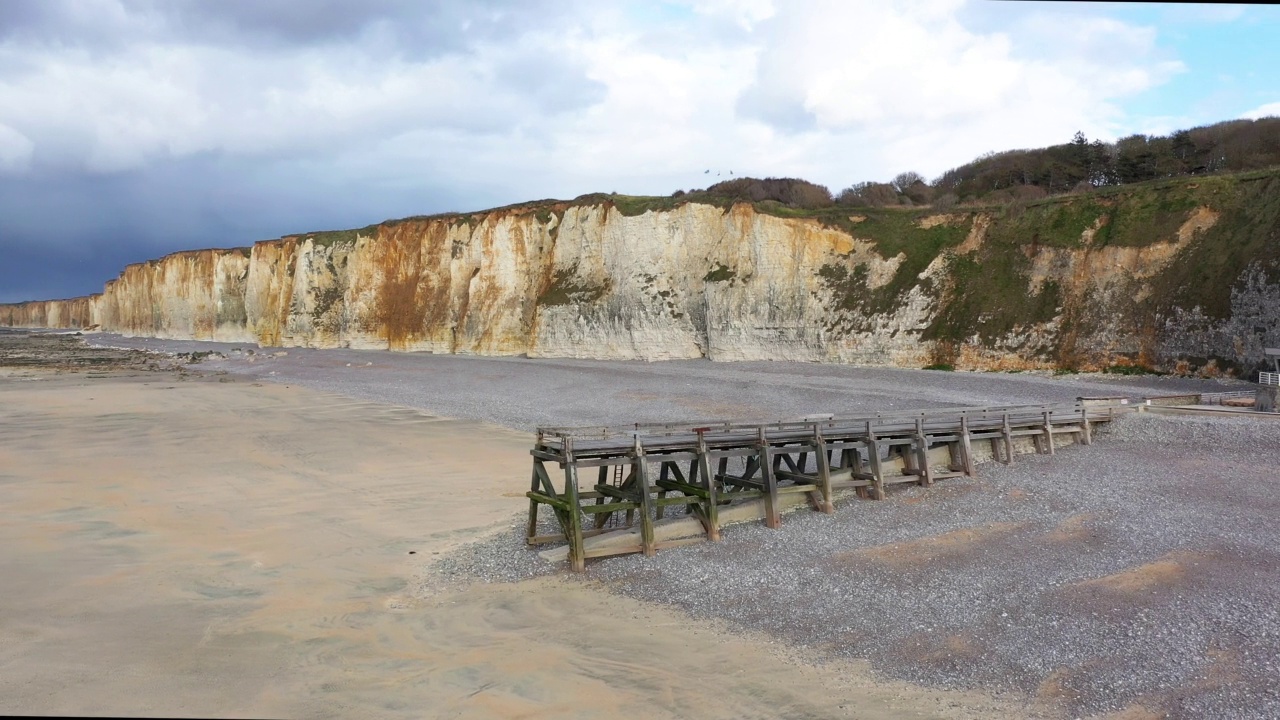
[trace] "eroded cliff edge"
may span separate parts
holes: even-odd
[[[908,366],[942,363],[973,369],[1087,368],[1130,363],[1183,371],[1248,370],[1260,361],[1263,345],[1280,345],[1280,170],[1149,183],[999,207],[938,210],[918,208],[796,210],[772,203],[705,204],[670,198],[591,196],[568,202],[549,201],[475,213],[395,220],[358,230],[301,234],[242,248],[182,252],[128,267],[97,296],[0,306],[0,324],[21,327],[96,328],[131,335],[314,347],[382,348],[460,353],[655,360],[706,357],[716,360],[777,359]]]

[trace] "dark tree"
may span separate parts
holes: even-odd
[[[792,207],[805,208],[815,208],[828,206],[834,203],[831,194],[826,187],[800,179],[790,178],[767,178],[762,180],[753,178],[738,178],[711,185],[705,192],[710,195],[749,202],[776,201]]]

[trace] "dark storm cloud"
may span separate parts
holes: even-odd
[[[432,52],[456,50],[476,41],[500,41],[508,39],[573,9],[576,3],[539,1],[517,2],[494,0],[445,0],[434,2],[407,0],[299,0],[293,2],[264,2],[252,0],[224,0],[217,2],[186,1],[180,2],[150,2],[150,7],[160,12],[176,27],[180,27],[195,37],[258,38],[291,44],[312,44],[355,40],[374,27],[394,39],[401,50]]]
[[[21,178],[0,177],[0,302],[75,296],[101,291],[104,282],[115,277],[126,264],[140,262],[179,250],[242,246],[288,234],[327,229],[358,227],[390,218],[462,208],[477,198],[441,183],[387,184],[350,187],[339,181],[298,182],[312,170],[304,163],[261,163],[206,155],[162,162],[123,173],[71,176],[59,173],[39,173]]]
[[[195,37],[218,35],[225,37],[263,37],[290,44],[311,44],[355,39],[371,24],[390,23],[422,32],[440,45],[454,37],[466,12],[462,3],[427,3],[408,0],[304,0],[300,2],[263,2],[259,0],[222,0],[215,2],[186,1],[145,3],[148,8],[161,14],[174,26]]]
[[[0,143],[34,143],[30,163],[0,167],[0,302],[96,292],[125,265],[182,249],[239,246],[288,233],[360,226],[392,217],[489,206],[514,201],[487,184],[463,181],[430,159],[454,156],[441,148],[409,158],[397,155],[407,133],[435,144],[504,137],[522,127],[532,135],[558,115],[594,104],[604,98],[605,86],[587,77],[583,63],[556,53],[555,35],[566,30],[580,3],[488,0],[308,0],[265,2],[258,0],[0,0]]]
[[[505,42],[533,28],[551,26],[576,12],[582,3],[576,0],[437,0],[430,2],[410,0],[5,0],[0,3],[0,39],[15,37],[31,41],[57,42],[69,46],[112,46],[143,38],[178,43],[190,42],[269,49],[349,43],[374,36],[381,44],[370,51],[403,53],[418,58],[462,50],[475,43]]]
[[[57,20],[67,9],[64,3],[53,0],[10,0],[6,2],[0,2],[0,38],[6,38],[24,31],[47,30],[57,26]]]

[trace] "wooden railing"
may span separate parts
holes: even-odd
[[[758,422],[718,421],[647,423],[608,427],[539,427],[533,455],[527,542],[532,545],[567,540],[572,568],[582,571],[586,557],[632,552],[651,554],[663,545],[654,539],[654,522],[663,518],[664,507],[679,506],[701,523],[708,540],[720,538],[719,507],[743,500],[761,500],[766,526],[779,526],[780,495],[805,494],[815,509],[833,512],[833,491],[851,489],[867,499],[883,499],[887,486],[907,482],[928,486],[943,478],[976,475],[973,443],[990,442],[992,459],[1012,463],[1016,442],[1033,449],[1022,450],[1053,454],[1058,435],[1089,444],[1092,425],[1141,408],[1124,398],[1040,405],[940,408]],[[617,528],[625,514],[625,529],[637,521],[641,530],[636,544],[588,552],[582,540]],[[550,507],[562,532],[539,536],[539,507]],[[596,482],[580,487],[579,471],[599,473]],[[553,483],[549,464],[560,466],[563,481]],[[945,448],[945,453],[931,457],[930,449]],[[595,526],[584,529],[584,519]]]

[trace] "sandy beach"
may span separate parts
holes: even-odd
[[[829,659],[821,663],[764,635],[555,576],[521,582],[461,585],[424,573],[432,558],[511,526],[525,507],[520,480],[528,471],[526,434],[474,421],[439,418],[419,410],[225,375],[125,369],[57,369],[22,367],[0,373],[0,546],[0,713],[244,717],[759,717],[956,718],[1023,717],[1052,710],[974,693],[928,689],[874,677],[862,662]]]

